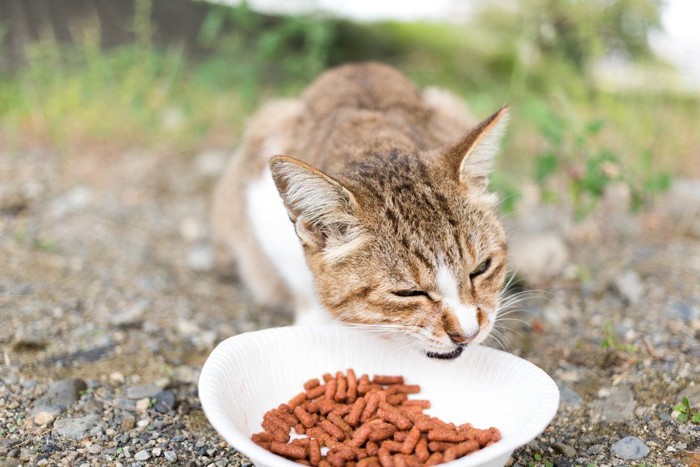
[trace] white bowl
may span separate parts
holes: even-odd
[[[257,467],[300,465],[269,452],[251,441],[251,434],[262,431],[261,422],[265,412],[288,400],[303,390],[302,384],[310,378],[320,378],[323,373],[353,368],[356,373],[403,375],[409,384],[420,384],[423,390],[412,398],[429,399],[433,406],[426,413],[457,424],[471,423],[478,428],[496,427],[502,432],[502,439],[490,446],[448,464],[456,466],[503,466],[512,452],[535,438],[544,430],[556,413],[559,403],[559,392],[555,383],[544,371],[527,361],[505,352],[482,346],[467,348],[460,358],[452,360],[438,360],[429,358],[415,350],[401,338],[388,339],[376,333],[340,326],[313,326],[276,328],[242,334],[225,340],[216,347],[205,363],[199,381],[199,395],[205,414],[213,426],[228,443],[251,459]]]

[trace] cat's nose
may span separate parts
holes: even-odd
[[[478,333],[468,336],[466,334],[462,333],[448,332],[448,335],[451,340],[456,343],[459,344],[465,345],[471,342],[475,338]]]

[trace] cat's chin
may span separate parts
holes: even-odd
[[[429,351],[425,354],[430,358],[432,358],[445,360],[454,359],[460,356],[466,346],[460,345],[453,350],[449,352],[443,353]]]

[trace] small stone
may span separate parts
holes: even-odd
[[[557,385],[560,391],[560,399],[562,403],[573,408],[577,408],[581,406],[582,402],[581,396],[569,386],[569,385],[562,381],[557,381]]]
[[[552,445],[553,449],[561,454],[567,458],[571,459],[575,457],[577,453],[576,449],[564,443],[557,442]]]
[[[53,217],[60,218],[69,213],[83,210],[91,205],[93,200],[93,191],[87,187],[79,185],[72,188],[64,194],[55,198],[50,207],[50,212]]]
[[[136,423],[136,420],[134,416],[130,415],[125,415],[122,419],[121,426],[121,430],[122,432],[126,432],[131,430],[135,427]]]
[[[16,458],[20,456],[21,450],[18,448],[14,448],[10,450],[7,455],[8,458]]]
[[[635,403],[633,393],[629,387],[625,385],[622,385],[609,388],[604,388],[599,391],[599,399],[592,402],[590,408],[591,418],[594,423],[603,422],[613,423],[620,422],[625,422],[632,419],[634,414]]]
[[[161,455],[162,451],[163,450],[159,447],[157,447],[153,449],[151,453],[153,456],[154,457],[158,457]]]
[[[514,234],[509,241],[509,266],[520,274],[528,284],[537,284],[545,282],[559,275],[568,263],[569,255],[568,249],[561,237],[554,233],[542,232],[527,234]]]
[[[700,317],[700,309],[690,304],[676,301],[666,308],[666,313],[669,318],[674,319],[679,319],[684,321],[689,322]]]
[[[145,398],[138,400],[136,403],[136,409],[141,412],[145,412],[149,407],[151,402],[151,398]]]
[[[149,425],[150,421],[147,419],[142,419],[137,422],[137,427],[142,428],[143,428]]]
[[[123,328],[134,328],[139,327],[143,324],[144,315],[149,305],[147,301],[141,300],[122,311],[111,315],[109,319],[110,324]]]
[[[158,385],[152,384],[147,384],[145,385],[141,385],[131,386],[126,389],[126,396],[130,399],[135,399],[152,398],[162,390]]]
[[[158,393],[155,397],[155,403],[153,407],[154,410],[159,413],[166,413],[174,408],[175,402],[175,393],[170,390],[165,390]]]
[[[43,333],[33,330],[20,328],[15,333],[11,344],[14,350],[20,351],[29,350],[40,350],[45,348],[49,342],[47,338]]]
[[[611,453],[616,456],[623,459],[640,459],[645,457],[649,454],[650,450],[644,443],[643,441],[635,437],[629,436],[620,440],[611,446]]]
[[[93,444],[88,448],[88,452],[91,454],[101,454],[103,447],[97,444]]]
[[[55,419],[55,415],[49,412],[43,411],[39,411],[41,412],[36,413],[33,419],[35,424],[42,426],[46,426],[51,424]]]
[[[642,282],[637,272],[633,270],[627,270],[615,277],[612,282],[613,289],[629,304],[634,305],[638,303],[644,292]]]
[[[57,415],[63,410],[79,400],[81,392],[87,389],[86,383],[82,380],[70,378],[54,382],[49,387],[46,393],[34,402],[34,412],[45,411]]]
[[[164,455],[165,459],[170,463],[175,463],[177,460],[177,455],[175,451],[165,451],[163,455]]]
[[[62,418],[54,422],[54,432],[58,435],[76,440],[82,440],[92,428],[100,422],[101,418],[97,414],[93,414],[80,417],[76,417]]]
[[[596,455],[602,453],[604,449],[604,446],[600,444],[596,444],[589,446],[586,451],[587,454],[592,455]]]
[[[228,151],[216,150],[207,150],[196,156],[195,163],[196,170],[199,175],[205,177],[212,178],[220,176],[226,165],[229,155]]]
[[[194,271],[210,271],[214,266],[214,255],[211,247],[207,244],[197,244],[188,249],[186,260],[188,267]]]
[[[150,459],[151,455],[147,450],[140,450],[134,455],[134,459],[137,461],[141,462]]]
[[[102,413],[104,409],[103,404],[99,401],[93,399],[89,399],[91,400],[86,401],[83,408],[84,412],[89,414],[90,413],[100,414]]]
[[[109,377],[112,382],[117,383],[122,383],[126,380],[123,374],[117,371],[110,373]]]

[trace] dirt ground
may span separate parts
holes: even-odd
[[[291,323],[285,312],[254,308],[234,276],[223,275],[214,268],[207,237],[207,206],[212,185],[227,156],[222,150],[192,154],[130,152],[109,158],[97,153],[66,157],[47,151],[0,154],[0,366],[0,465],[250,465],[246,458],[225,444],[207,422],[197,398],[196,383],[200,367],[217,342],[237,333]],[[679,420],[673,409],[683,394],[700,411],[700,238],[685,234],[660,201],[656,207],[634,216],[599,217],[564,237],[571,257],[557,278],[538,282],[509,317],[520,321],[502,321],[506,349],[542,367],[559,383],[563,401],[554,422],[535,441],[513,453],[511,466],[700,465],[700,425]]]

